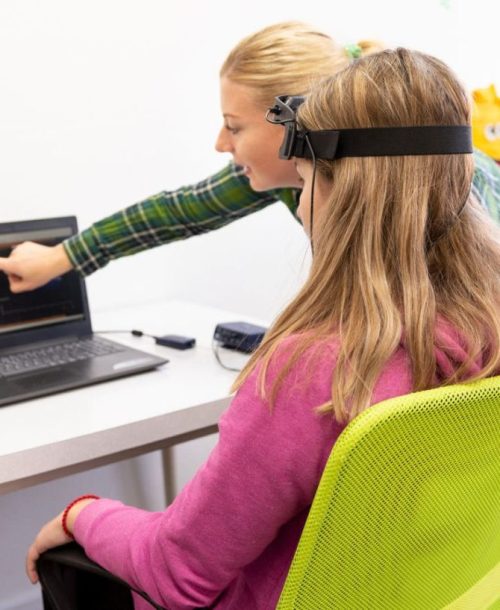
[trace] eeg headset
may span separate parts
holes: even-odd
[[[311,131],[303,130],[297,122],[296,111],[305,100],[304,96],[289,96],[283,95],[275,98],[276,104],[266,113],[266,120],[271,123],[284,125],[285,129],[284,139],[279,152],[280,159],[288,159],[295,157],[312,159],[316,158],[330,160],[349,157],[450,154],[464,154],[473,152],[470,125],[448,126],[434,126],[380,127]]]
[[[297,110],[306,98],[302,96],[292,96],[282,95],[275,98],[275,105],[267,110],[266,119],[270,123],[283,125],[285,129],[283,141],[279,150],[279,158],[288,160],[293,157],[311,159],[313,163],[313,173],[311,187],[310,226],[312,248],[313,207],[314,189],[317,159],[332,160],[348,157],[363,157],[446,154],[465,154],[473,152],[471,130],[469,125],[442,126],[438,125],[426,126],[384,127],[324,130],[310,131],[302,129],[297,120]],[[457,218],[466,204],[467,198],[457,214]]]

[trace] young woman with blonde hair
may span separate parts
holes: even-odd
[[[409,358],[413,392],[444,383],[453,383],[471,377],[491,377],[500,367],[500,255],[498,227],[485,215],[470,187],[475,164],[472,155],[422,154],[405,156],[369,156],[317,161],[316,189],[323,193],[313,228],[309,227],[311,162],[296,158],[296,168],[304,183],[298,213],[315,243],[311,274],[299,294],[282,313],[234,386],[239,387],[259,362],[262,381],[275,349],[291,334],[301,336],[294,344],[295,355],[281,372],[279,379],[308,347],[335,334],[341,343],[332,381],[332,398],[323,410],[331,410],[339,421],[351,419],[370,404],[375,382],[398,345],[403,344]],[[373,60],[359,61],[318,87],[298,111],[298,121],[305,132],[331,129],[400,126],[470,125],[469,99],[447,66],[435,58],[401,49],[379,53]],[[445,348],[449,331],[462,346],[456,364],[439,371],[438,350]],[[430,87],[433,78],[438,85]]]
[[[281,136],[280,128],[264,122],[264,114],[276,95],[286,92],[292,95],[304,95],[316,80],[333,74],[357,58],[382,49],[380,44],[367,41],[343,47],[323,32],[299,22],[283,22],[265,28],[243,39],[231,52],[221,68],[221,101],[224,123],[216,142],[217,151],[230,153],[234,160],[221,171],[201,182],[172,191],[159,193],[97,222],[80,234],[55,247],[27,243],[17,247],[8,259],[0,259],[0,270],[8,274],[11,290],[17,292],[32,289],[73,268],[86,276],[103,267],[111,260],[219,228],[281,200],[295,215],[300,187],[292,162],[278,160],[277,153]],[[479,152],[475,152],[476,167],[473,180],[474,192],[495,218],[500,218],[500,170],[492,160]]]
[[[469,109],[466,93],[446,66],[432,57],[398,48],[360,59],[313,90],[286,126],[288,136],[280,150],[284,157],[292,144],[297,172],[304,183],[298,211],[315,249],[308,282],[275,323],[237,382],[238,392],[220,422],[219,442],[205,464],[165,512],[149,513],[106,499],[83,499],[42,528],[28,554],[28,575],[36,581],[36,559],[43,550],[69,541],[61,522],[94,560],[172,610],[200,607],[270,609],[275,607],[327,457],[348,420],[381,400],[434,386],[493,375],[500,370],[500,249],[497,230],[470,192],[473,163],[470,144]],[[360,129],[370,131],[353,157],[340,157],[340,145],[330,146],[336,137],[346,149],[345,130],[358,133]],[[457,147],[435,138],[431,133],[459,133]],[[378,128],[392,136],[377,139],[367,157],[366,141]],[[398,152],[402,134],[415,129],[419,146],[406,141]],[[329,157],[317,145],[317,133],[325,135]],[[136,608],[146,608],[146,603],[138,600]]]

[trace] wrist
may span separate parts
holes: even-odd
[[[56,275],[62,274],[61,275],[73,269],[73,266],[64,247],[63,242],[53,247],[52,254],[53,254],[52,261],[53,270],[58,274]]]
[[[78,497],[68,504],[61,516],[61,525],[64,532],[69,538],[74,539],[73,533],[75,521],[82,510],[89,504],[100,498],[94,494],[89,494]]]

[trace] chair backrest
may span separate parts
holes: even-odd
[[[415,393],[382,402],[364,412],[348,425],[336,443],[325,469],[277,607],[281,610],[428,610],[436,609],[471,610],[500,608],[500,376],[489,379]]]

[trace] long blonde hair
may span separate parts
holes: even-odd
[[[415,392],[436,385],[436,321],[441,315],[459,332],[470,359],[439,384],[452,383],[467,377],[468,364],[481,354],[484,366],[476,378],[491,376],[500,370],[500,249],[497,230],[470,194],[473,171],[473,155],[448,155],[344,158],[334,162],[318,161],[318,170],[332,182],[330,196],[320,212],[319,227],[315,226],[314,238],[315,250],[309,278],[295,299],[284,309],[235,383],[238,388],[260,360],[260,392],[266,397],[266,369],[281,340],[295,333],[300,336],[295,348],[274,382],[270,395],[271,405],[282,380],[301,354],[321,338],[337,336],[341,345],[332,381],[332,401],[322,409],[332,411],[337,419],[345,422],[369,406],[373,388],[383,368],[403,340],[410,357]],[[403,49],[378,53],[359,60],[313,90],[299,112],[300,125],[311,130],[366,127],[468,124],[471,116],[466,94],[447,66],[433,57]]]
[[[229,78],[233,82],[251,87],[255,90],[257,103],[266,108],[274,104],[274,97],[283,93],[298,95],[307,93],[318,79],[328,77],[347,66],[352,61],[348,48],[339,44],[326,34],[304,23],[296,21],[289,21],[274,24],[244,38],[231,51],[221,67],[220,76]],[[361,55],[373,53],[384,48],[376,41],[362,41],[357,44]]]

